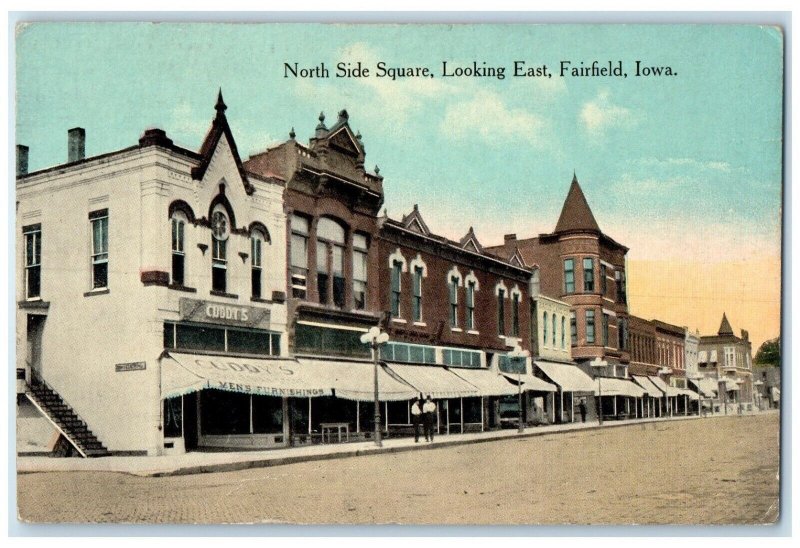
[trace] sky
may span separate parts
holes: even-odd
[[[724,310],[736,331],[748,328],[755,345],[780,333],[780,231],[782,163],[782,34],[775,28],[754,26],[518,25],[265,25],[257,24],[39,23],[17,29],[17,143],[29,145],[31,171],[66,162],[66,130],[79,125],[87,130],[87,156],[134,145],[146,127],[161,127],[178,145],[197,150],[209,126],[218,88],[222,87],[229,120],[242,158],[288,138],[291,127],[302,142],[312,136],[322,110],[330,127],[340,109],[348,109],[351,126],[363,134],[367,168],[381,167],[388,215],[397,219],[417,204],[432,231],[458,240],[472,225],[482,245],[500,244],[505,233],[526,237],[553,230],[574,172],[602,230],[628,248],[630,312],[715,334]],[[559,76],[562,60],[574,67],[621,63],[627,77]],[[379,61],[390,67],[428,67],[435,77],[392,79],[374,75]],[[457,67],[505,67],[505,77],[443,77],[443,61],[451,72]],[[331,78],[287,78],[284,63],[309,68],[325,63]],[[546,65],[552,77],[512,77],[515,61],[525,61],[525,68]],[[335,78],[338,62],[370,68],[368,78]],[[634,76],[636,60],[644,67],[670,67],[673,76]]]

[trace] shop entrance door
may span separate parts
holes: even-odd
[[[46,316],[35,314],[29,314],[27,317],[27,344],[26,369],[27,367],[26,376],[29,382],[32,375],[38,378],[42,378],[41,365],[42,342],[43,332]]]
[[[198,398],[198,391],[184,396],[183,397],[183,416],[184,442],[186,451],[195,450],[198,446],[198,422],[197,418]]]

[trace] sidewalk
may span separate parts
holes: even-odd
[[[384,440],[381,448],[376,447],[372,441],[352,443],[318,445],[258,451],[224,452],[191,452],[184,455],[88,458],[17,457],[17,473],[84,471],[129,473],[138,476],[162,476],[231,471],[301,462],[437,448],[507,439],[539,436],[553,433],[648,424],[680,420],[710,419],[724,415],[701,417],[691,415],[668,418],[638,419],[605,422],[601,428],[597,423],[576,423],[529,427],[521,435],[516,429],[477,433],[438,435],[433,443],[427,443],[422,438],[418,444],[410,437]]]

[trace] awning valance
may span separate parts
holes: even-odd
[[[708,397],[712,398],[716,396],[718,389],[718,384],[716,380],[711,378],[703,378],[699,379],[689,379],[691,383],[695,385],[704,397]]]
[[[523,374],[524,375],[517,375],[509,373],[503,373],[504,376],[516,384],[521,381],[523,390],[543,392],[553,392],[557,391],[556,385],[547,382],[535,376]]]
[[[437,399],[443,398],[474,397],[480,396],[478,388],[441,366],[431,365],[412,365],[387,362],[387,367],[397,378],[413,387],[417,394],[428,395]]]
[[[677,388],[668,385],[661,378],[654,376],[648,376],[648,379],[660,390],[668,397],[672,397],[680,395],[680,394]]]
[[[577,366],[550,362],[542,360],[537,360],[534,363],[549,379],[560,387],[563,392],[593,392],[595,389],[595,384],[592,378],[581,370]]]
[[[170,352],[161,359],[161,399],[175,397],[205,389],[214,389],[253,394],[283,397],[311,397],[332,395],[332,388],[317,368],[305,366],[292,359],[246,358]]]
[[[373,362],[357,361],[344,361],[297,358],[303,368],[304,366],[318,373],[323,384],[332,388],[336,397],[350,400],[363,401],[374,401],[374,366]],[[384,365],[378,365],[378,379],[379,401],[401,401],[413,399],[418,395],[418,391],[414,388],[387,373]]]
[[[640,386],[646,391],[647,395],[652,397],[659,398],[663,396],[663,392],[645,376],[632,375],[632,379]]]
[[[597,393],[602,396],[622,396],[638,398],[645,395],[646,391],[638,385],[631,381],[621,378],[604,377],[596,380]]]
[[[451,368],[450,371],[477,388],[480,396],[493,396],[512,395],[518,393],[518,388],[512,384],[503,376],[494,371],[483,369]]]

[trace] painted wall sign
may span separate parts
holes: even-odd
[[[261,308],[185,298],[180,298],[179,303],[179,313],[182,320],[223,325],[242,326],[267,329],[270,325],[270,309]]]
[[[146,368],[146,362],[142,361],[132,362],[115,364],[115,372],[123,372],[145,370]]]

